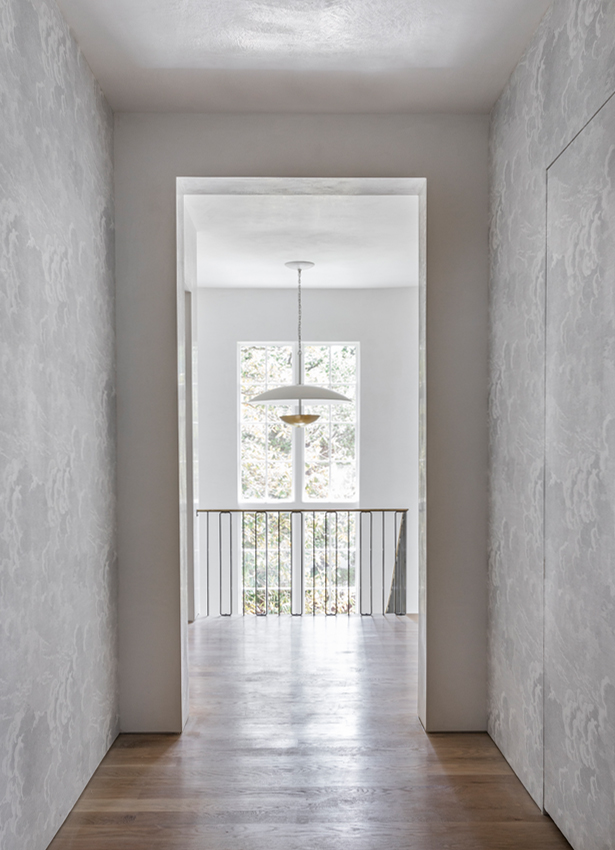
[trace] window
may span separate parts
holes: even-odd
[[[250,405],[246,402],[256,394],[281,385],[294,383],[296,362],[296,345],[284,343],[265,343],[261,344],[239,344],[240,418],[239,434],[240,450],[240,500],[244,502],[354,502],[358,500],[358,419],[357,415],[358,359],[359,348],[357,343],[304,343],[304,381],[337,390],[353,400],[350,404],[314,405],[303,407],[306,412],[320,414],[320,420],[304,429],[291,428],[279,420],[280,413],[294,413],[294,406]]]

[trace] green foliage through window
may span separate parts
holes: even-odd
[[[289,511],[244,511],[241,532],[243,614],[292,614],[292,585],[291,578],[293,557],[300,557],[303,573],[295,574],[295,581],[300,583],[303,594],[295,593],[295,604],[307,614],[341,614],[354,613],[356,609],[356,516],[353,512],[309,511],[295,516]],[[296,546],[303,546],[302,558]]]

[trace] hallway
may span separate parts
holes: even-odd
[[[123,735],[117,739],[52,844],[50,850],[309,850],[406,850],[554,850],[569,846],[549,819],[543,817],[486,734],[446,734],[426,736],[416,716],[417,624],[408,617],[203,618],[190,626],[191,715],[183,736]]]

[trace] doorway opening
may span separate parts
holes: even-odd
[[[425,407],[419,402],[420,340],[424,335],[425,237],[425,180],[416,179],[183,178],[178,180],[178,279],[183,298],[184,405],[185,479],[185,557],[190,621],[202,616],[417,613],[420,561],[420,502],[419,421]],[[296,328],[295,285],[284,264],[299,257],[317,263],[304,280],[303,318],[310,382],[350,393],[354,404],[339,412],[321,411],[321,422],[299,429],[281,423],[275,409],[256,409],[245,403],[266,385],[288,383],[284,370],[292,370]]]

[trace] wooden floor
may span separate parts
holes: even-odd
[[[340,617],[204,619],[191,626],[191,716],[183,736],[123,735],[117,740],[51,845],[52,850],[302,850],[550,850],[570,847],[550,820],[540,813],[486,734],[425,734],[416,716],[416,623],[405,617]]]

